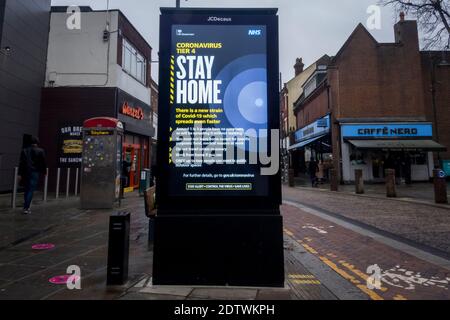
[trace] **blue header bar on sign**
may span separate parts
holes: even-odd
[[[295,142],[297,143],[306,140],[311,139],[317,136],[327,134],[330,130],[330,116],[328,115],[324,117],[305,127],[296,131],[295,136]]]
[[[432,123],[389,123],[387,124],[342,124],[342,134],[343,138],[418,138],[433,137]]]

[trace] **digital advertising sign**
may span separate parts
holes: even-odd
[[[162,29],[164,34],[161,38],[160,98],[159,115],[160,133],[158,166],[162,169],[158,194],[167,199],[185,198],[187,202],[197,198],[216,199],[220,202],[235,198],[239,202],[265,199],[276,204],[278,191],[273,189],[279,177],[279,143],[278,86],[277,17],[273,15],[257,14],[244,16],[238,11],[228,11],[225,17],[208,14],[167,14],[162,16]]]
[[[278,20],[277,9],[220,9],[162,8],[160,32],[159,106],[158,121],[158,151],[156,189],[157,214],[155,220],[153,283],[157,285],[220,285],[280,287],[284,285],[283,230],[280,212],[281,188],[279,157],[279,124]]]

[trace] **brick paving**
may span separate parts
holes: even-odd
[[[450,296],[449,286],[450,278],[450,271],[392,248],[373,239],[337,225],[290,205],[284,205],[282,209],[286,233],[311,253],[316,256],[338,274],[347,280],[373,300],[438,299],[449,300]],[[367,288],[368,266],[377,265],[381,268],[381,288],[371,290]]]
[[[434,248],[440,251],[444,254],[450,254],[450,209],[442,208],[427,205],[391,200],[381,197],[377,198],[359,197],[351,194],[326,192],[316,189],[295,188],[283,187],[283,198],[287,200],[294,201],[357,221],[391,233],[412,241]]]

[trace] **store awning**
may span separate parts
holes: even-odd
[[[299,149],[308,145],[322,138],[328,134],[323,134],[307,140],[305,140],[290,147],[287,149],[290,151],[294,150]]]
[[[349,140],[348,142],[354,146],[359,149],[373,149],[396,150],[406,150],[441,151],[445,151],[448,149],[440,144],[432,140]]]

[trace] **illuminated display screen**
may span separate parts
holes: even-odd
[[[175,25],[171,29],[170,62],[166,70],[169,74],[169,124],[168,175],[170,186],[168,191],[170,196],[268,196],[269,188],[268,176],[262,174],[261,154],[267,154],[270,148],[267,144],[270,133],[269,129],[268,112],[270,106],[268,94],[267,35],[265,25]]]

